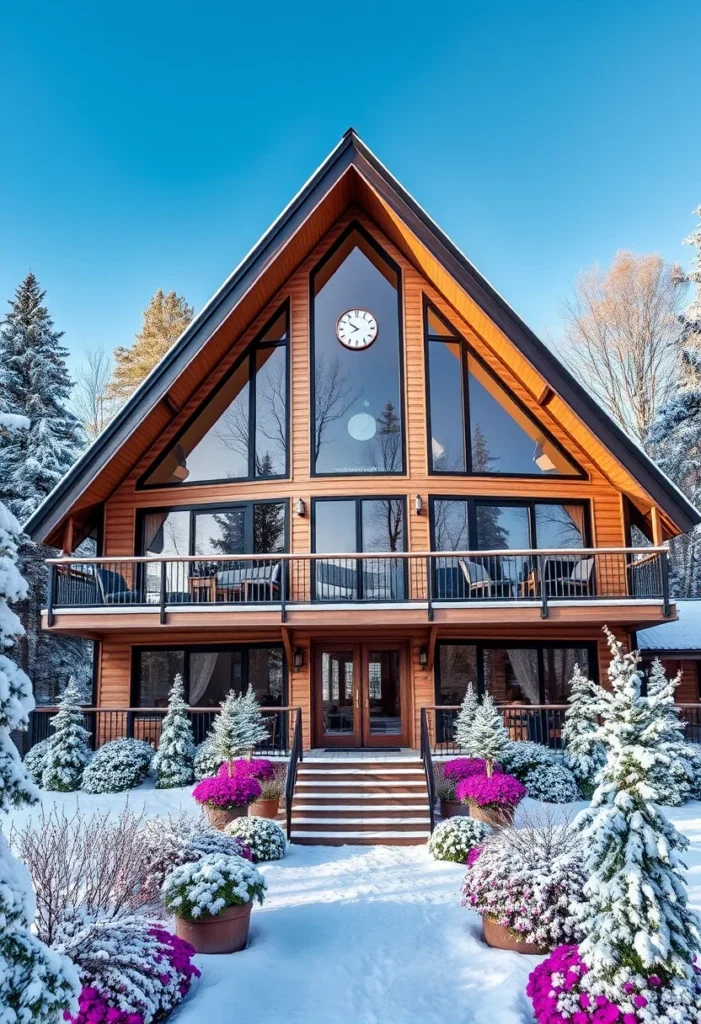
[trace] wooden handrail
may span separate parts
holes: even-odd
[[[81,712],[88,713],[164,713],[168,711],[167,707],[103,707],[81,706]],[[301,710],[298,706],[275,706],[273,707],[260,707],[261,713],[282,712],[289,712]],[[204,707],[188,707],[188,712],[216,712],[220,710],[220,705]],[[60,707],[43,705],[33,708],[35,712],[45,713],[58,711]]]
[[[559,710],[568,708],[569,704],[524,704],[502,703],[495,705],[501,709],[526,710]],[[448,705],[438,706],[435,705],[431,706],[422,706],[427,711],[445,711],[460,710],[461,705]]]

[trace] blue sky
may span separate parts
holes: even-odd
[[[606,264],[618,248],[657,252],[687,263],[691,253],[679,243],[695,224],[690,211],[701,202],[701,133],[698,128],[701,87],[701,5],[695,0],[663,2],[453,2],[425,4],[354,2],[250,5],[182,2],[58,3],[4,4],[0,40],[0,307],[30,267],[37,273],[75,360],[86,347],[130,344],[150,295],[159,287],[180,291],[196,308],[202,306],[350,124],[536,331],[557,335],[559,305],[577,272],[597,260]]]

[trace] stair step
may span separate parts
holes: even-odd
[[[338,819],[319,818],[315,817],[310,819],[297,819],[293,821],[293,830],[306,833],[317,830],[325,830],[333,833],[351,831],[368,832],[385,831],[401,834],[419,829],[429,829],[429,819],[427,815],[416,820],[388,819],[382,822],[375,819],[359,819],[353,820],[344,818]]]
[[[311,774],[331,776],[386,776],[392,779],[402,779],[409,776],[426,776],[423,767],[395,768],[389,768],[378,766],[363,768],[357,768],[348,766],[340,767],[329,765],[319,766],[299,765],[298,770],[298,777],[303,777]]]
[[[344,791],[335,789],[329,789],[322,791],[307,790],[296,792],[295,799],[299,797],[309,801],[350,801],[374,802],[382,799],[390,803],[394,802],[401,803],[423,799],[428,800],[426,791],[411,790],[404,792],[394,787],[386,787],[378,790],[352,790]]]
[[[295,788],[316,786],[333,788],[342,786],[349,787],[377,788],[383,786],[386,788],[391,780],[361,781],[358,779],[346,780],[335,779],[330,780],[326,777],[319,779],[306,779],[299,776]],[[427,781],[423,778],[415,780],[402,780],[401,784],[395,784],[394,789],[400,789],[406,787],[421,787],[425,790]]]
[[[359,817],[294,817],[295,826],[312,824],[321,826],[336,825],[376,826],[380,824],[390,824],[394,826],[416,825],[418,824],[427,825],[431,822],[427,815],[412,817],[379,817],[375,818]]]
[[[410,839],[427,840],[430,834],[428,829],[424,830],[414,830],[401,833],[386,830],[368,831],[349,830],[344,832],[321,830],[300,832],[292,830],[292,841],[327,839],[342,842],[350,842],[358,840],[378,842],[386,840],[397,839],[409,840]]]
[[[403,813],[409,811],[423,811],[428,812],[428,802],[420,804],[374,804],[370,806],[366,804],[355,804],[334,802],[319,804],[299,804],[293,803],[293,813],[302,812],[341,812],[348,813],[363,812],[365,815],[390,812]]]

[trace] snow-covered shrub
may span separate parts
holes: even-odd
[[[242,856],[252,861],[252,854],[243,842],[207,825],[202,817],[184,813],[177,817],[147,819],[142,830],[142,839],[146,849],[147,861],[146,887],[154,897],[158,897],[165,878],[175,867],[185,863],[194,863],[207,854],[219,854],[229,856]]]
[[[580,792],[587,798],[591,797],[601,768],[605,760],[605,750],[596,737],[598,726],[597,717],[601,710],[601,689],[581,672],[579,665],[575,665],[570,685],[570,693],[562,736],[565,763],[576,779]]]
[[[572,772],[563,764],[555,764],[548,767],[537,768],[528,773],[525,779],[525,785],[529,796],[542,802],[555,804],[568,803],[578,799],[578,789],[577,782]]]
[[[84,815],[78,810],[69,815],[63,807],[42,808],[38,813],[10,832],[10,843],[29,870],[36,895],[35,930],[40,939],[52,945],[61,924],[78,910],[91,915],[129,916],[154,900],[145,885],[148,869],[148,851],[144,838],[144,818],[125,807],[116,819],[107,811]]]
[[[72,676],[59,701],[59,710],[49,723],[54,731],[50,739],[41,783],[44,789],[65,792],[73,791],[80,788],[85,767],[93,756],[88,744],[90,734],[82,725],[81,694]]]
[[[464,699],[461,704],[460,711],[456,717],[454,727],[455,739],[463,754],[470,758],[474,753],[474,746],[472,736],[472,730],[479,701],[472,682],[468,682]]]
[[[216,775],[224,759],[215,751],[212,740],[212,736],[210,734],[196,749],[194,760],[194,778],[198,781]]]
[[[260,783],[251,776],[240,772],[235,775],[218,775],[212,778],[204,778],[193,788],[193,795],[196,801],[202,805],[229,810],[246,806],[260,797],[262,791]]]
[[[494,809],[503,808],[515,808],[526,795],[526,788],[514,777],[506,774],[496,773],[490,777],[483,775],[471,775],[457,783],[455,790],[457,799],[462,802],[473,801],[481,807]]]
[[[236,819],[227,825],[225,831],[228,835],[236,837],[245,843],[252,853],[254,863],[282,859],[286,854],[286,842],[285,835],[279,824],[272,820],[255,816],[249,816]]]
[[[490,833],[489,828],[483,823],[466,816],[455,816],[439,823],[429,838],[428,845],[429,853],[437,860],[465,863],[470,850],[480,845]]]
[[[163,720],[158,749],[153,759],[153,768],[157,776],[156,788],[170,788],[189,785],[194,780],[194,767],[195,747],[191,723],[188,713],[188,705],[184,698],[184,683],[181,675],[177,673],[169,695],[168,710]]]
[[[69,1018],[74,1024],[96,1024],[123,1020],[125,1024],[150,1024],[168,1015],[188,991],[193,978],[201,973],[190,961],[195,951],[189,944],[166,931],[158,924],[141,917],[124,918],[120,920],[102,919],[94,921],[78,916],[74,922],[67,923],[57,942],[57,948],[69,956],[78,969],[83,986],[78,1013]]]
[[[463,888],[463,904],[514,932],[521,940],[550,948],[579,937],[578,927],[570,912],[570,905],[581,899],[585,878],[583,855],[576,831],[549,821],[544,827],[529,826],[520,829],[508,828],[496,831],[484,841],[478,854],[471,858]]]
[[[177,916],[195,921],[203,917],[217,916],[229,907],[244,905],[255,900],[263,904],[267,883],[262,874],[245,858],[210,854],[196,862],[177,866],[167,877],[162,888],[162,899],[165,907]]]
[[[661,739],[667,749],[668,763],[654,766],[651,773],[653,784],[657,791],[657,803],[670,806],[681,806],[691,799],[694,770],[687,757],[688,744],[684,740],[685,723],[682,719],[679,706],[676,702],[675,694],[681,682],[681,673],[669,680],[660,661],[656,657],[649,673],[647,692],[648,698],[657,708],[660,718],[666,726]]]
[[[508,732],[503,723],[502,715],[490,694],[485,694],[476,709],[473,724],[470,730],[469,740],[471,756],[485,760],[487,764],[487,774],[491,775],[494,763],[502,763],[501,753],[509,746],[509,739]]]
[[[46,764],[50,739],[47,738],[34,745],[27,753],[23,760],[24,765],[27,771],[35,783],[40,784]]]
[[[153,749],[146,741],[131,739],[117,739],[107,743],[97,751],[85,769],[83,776],[83,789],[91,794],[121,792],[135,787],[141,784],[149,773],[154,753]]]
[[[689,799],[694,800],[701,800],[701,744],[685,743],[683,756],[688,768]]]
[[[500,755],[500,763],[504,771],[524,782],[527,775],[533,770],[562,763],[562,759],[557,753],[542,745],[531,741],[511,741]]]

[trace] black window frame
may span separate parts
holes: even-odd
[[[477,692],[480,697],[485,694],[484,677],[484,651],[491,649],[518,649],[537,650],[538,656],[539,704],[547,706],[557,706],[547,704],[545,700],[545,673],[544,650],[563,650],[586,649],[588,654],[588,677],[595,683],[599,683],[598,642],[589,640],[555,641],[492,640],[475,640],[467,638],[438,640],[436,644],[436,652],[434,662],[434,697],[436,706],[440,707],[440,648],[444,646],[470,646],[476,648],[477,666],[477,679],[473,681],[477,684]]]
[[[443,477],[449,476],[464,477],[487,477],[501,479],[519,479],[532,480],[543,479],[567,481],[580,478],[589,479],[588,475],[578,462],[552,435],[500,378],[460,333],[456,331],[424,293],[423,300],[424,362],[426,414],[427,466],[428,474]],[[468,353],[508,396],[508,397],[547,439],[575,470],[573,474],[553,473],[512,473],[493,471],[473,472],[472,467],[472,448],[469,387]],[[461,347],[461,377],[464,458],[465,470],[436,470],[433,465],[432,448],[429,346],[436,342],[446,342],[459,343]],[[429,331],[428,310],[445,326],[450,336],[433,334]]]
[[[288,665],[283,642],[265,642],[202,644],[175,644],[171,643],[136,645],[132,646],[130,691],[131,699],[130,708],[140,708],[140,655],[144,652],[182,651],[184,655],[183,666],[183,679],[185,691],[185,698],[189,707],[190,665],[190,658],[193,653],[222,653],[239,651],[243,654],[241,676],[242,692],[246,691],[249,678],[249,652],[253,649],[278,650],[282,651],[282,702],[280,707],[287,707],[289,697],[289,677],[290,669]]]
[[[200,404],[137,481],[136,490],[160,490],[172,488],[179,489],[200,486],[214,486],[255,481],[259,482],[289,479],[291,459],[290,447],[291,360],[290,356],[291,320],[291,304],[289,296],[275,311],[245,350],[234,362],[218,383]],[[248,361],[248,385],[249,389],[248,408],[248,472],[246,476],[164,483],[147,483],[148,479],[163,462],[191,426],[204,411],[207,405],[229,381],[246,361]],[[283,473],[256,477],[255,468],[256,446],[256,353],[262,349],[279,347],[286,348],[285,413],[286,442],[285,447],[285,469]],[[286,327],[286,339],[279,341],[262,341],[265,335],[283,313],[285,317]]]
[[[372,501],[398,501],[402,503],[404,517],[403,546],[400,553],[404,553],[408,550],[407,545],[407,534],[408,528],[407,517],[407,500],[404,494],[395,495],[389,494],[365,494],[360,496],[353,495],[316,496],[312,498],[311,519],[311,548],[312,554],[318,554],[323,557],[325,553],[316,551],[316,510],[319,503],[339,502],[354,503],[355,507],[355,521],[356,551],[347,553],[349,558],[358,553],[365,553],[362,544],[362,503]]]
[[[483,496],[447,494],[430,494],[429,499],[429,526],[432,551],[436,551],[435,524],[435,503],[439,501],[454,501],[467,504],[468,538],[468,551],[480,551],[476,546],[477,534],[477,506],[503,506],[528,508],[530,547],[534,550],[539,550],[537,540],[536,505],[576,505],[584,508],[584,532],[582,549],[591,548],[592,528],[592,499],[571,498],[539,497],[517,498],[497,496]]]
[[[403,278],[401,268],[358,220],[353,220],[309,274],[309,322],[310,366],[309,383],[310,417],[310,478],[335,478],[356,477],[367,478],[390,477],[406,477],[408,473],[405,378],[403,298]],[[327,472],[317,471],[314,452],[316,423],[315,392],[315,299],[314,282],[317,275],[345,242],[350,235],[357,232],[373,248],[378,255],[397,274],[398,371],[399,400],[401,420],[401,449],[402,469],[394,472],[378,472],[358,471],[342,473],[337,471]]]
[[[244,508],[246,512],[244,532],[244,545],[246,549],[242,554],[256,554],[253,550],[254,526],[254,517],[253,510],[256,505],[274,504],[283,505],[285,518],[283,536],[284,547],[281,552],[257,553],[261,558],[267,555],[273,556],[279,554],[289,553],[290,533],[290,498],[279,498],[265,498],[256,499],[234,500],[226,502],[195,504],[181,504],[137,509],[135,528],[136,534],[134,547],[138,557],[145,554],[143,547],[143,525],[145,517],[154,514],[186,511],[190,513],[188,528],[188,555],[194,556],[195,522],[197,514],[228,511],[239,508]],[[163,555],[165,560],[177,560],[178,555]],[[215,559],[214,555],[200,557]]]

